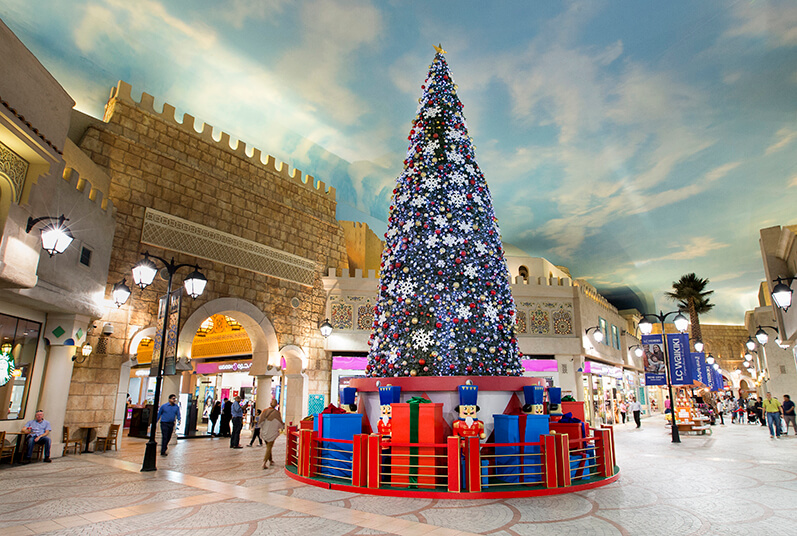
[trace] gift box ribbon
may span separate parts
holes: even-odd
[[[431,401],[422,397],[413,397],[408,400],[410,415],[410,443],[417,443],[419,439],[418,436],[419,422],[419,410],[420,404],[427,403],[431,403]],[[417,479],[418,447],[410,447],[410,484],[417,484]]]

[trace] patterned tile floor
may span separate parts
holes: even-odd
[[[387,498],[331,491],[300,484],[284,476],[282,466],[261,470],[262,446],[231,451],[225,439],[199,439],[180,441],[167,458],[158,457],[158,472],[139,473],[145,441],[124,438],[120,452],[66,456],[48,464],[36,463],[26,466],[0,466],[0,535],[11,536],[26,534],[80,535],[257,535],[342,536],[396,534],[404,536],[458,536],[478,534],[501,536],[552,535],[688,535],[797,534],[793,524],[797,519],[797,439],[794,435],[771,441],[764,427],[753,425],[714,426],[712,436],[684,437],[680,445],[672,445],[661,416],[646,420],[639,431],[631,425],[617,426],[617,457],[622,473],[617,483],[592,491],[542,498],[472,501]],[[285,439],[279,439],[274,459],[282,459]]]

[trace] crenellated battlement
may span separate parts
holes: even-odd
[[[510,285],[515,286],[552,286],[569,287],[573,286],[572,280],[570,278],[544,277],[535,277],[525,278],[521,276],[510,277]]]
[[[147,113],[155,115],[167,123],[200,138],[205,142],[231,153],[241,159],[291,181],[300,184],[317,193],[328,196],[333,202],[336,197],[336,191],[334,187],[328,187],[323,181],[317,180],[311,175],[304,174],[298,169],[291,170],[287,163],[279,161],[271,155],[266,154],[264,160],[262,151],[257,148],[251,148],[252,154],[248,154],[247,145],[244,141],[238,139],[235,148],[231,144],[231,136],[225,132],[215,128],[207,123],[203,123],[201,131],[196,130],[196,118],[188,113],[183,114],[182,121],[178,121],[176,117],[176,109],[172,104],[164,103],[162,111],[156,110],[153,96],[143,91],[140,101],[135,101],[132,97],[132,85],[120,80],[117,85],[111,91],[103,120],[108,123],[113,114],[111,101],[118,101],[123,102]]]
[[[344,270],[338,275],[336,268],[330,268],[327,277],[334,278],[352,280],[357,280],[359,279],[372,281],[379,280],[375,270],[369,270],[363,275],[363,269],[354,269],[355,275],[353,276],[350,275],[348,270]]]
[[[112,201],[104,196],[103,192],[98,189],[93,187],[91,183],[87,179],[81,178],[79,172],[74,169],[69,167],[65,167],[62,176],[63,179],[79,192],[83,193],[85,198],[98,205],[101,210],[105,212],[108,217],[113,217],[116,210]]]
[[[602,307],[615,313],[619,314],[619,310],[609,302],[603,296],[598,293],[597,289],[585,281],[583,280],[577,280],[575,284],[579,289],[582,294],[591,299]]]

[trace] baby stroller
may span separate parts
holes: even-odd
[[[756,408],[748,408],[747,411],[747,416],[748,424],[753,424],[757,423],[757,415],[755,409]]]

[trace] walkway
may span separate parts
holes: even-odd
[[[753,533],[789,534],[797,519],[797,438],[791,435],[779,441],[770,440],[764,428],[753,425],[715,426],[713,436],[683,438],[681,445],[671,445],[660,416],[644,421],[641,431],[630,425],[616,427],[617,459],[622,471],[620,480],[602,489],[550,498],[465,501],[384,498],[336,492],[299,484],[284,476],[282,468],[261,469],[262,446],[231,451],[225,439],[181,441],[168,457],[158,457],[159,470],[154,473],[139,473],[145,441],[125,438],[121,452],[56,458],[53,463],[0,468],[0,532],[5,536],[28,534],[201,536],[220,535],[340,536],[394,534],[405,536],[458,536],[476,534],[503,536],[549,535],[745,535]],[[284,439],[278,440],[277,456],[283,456]]]

